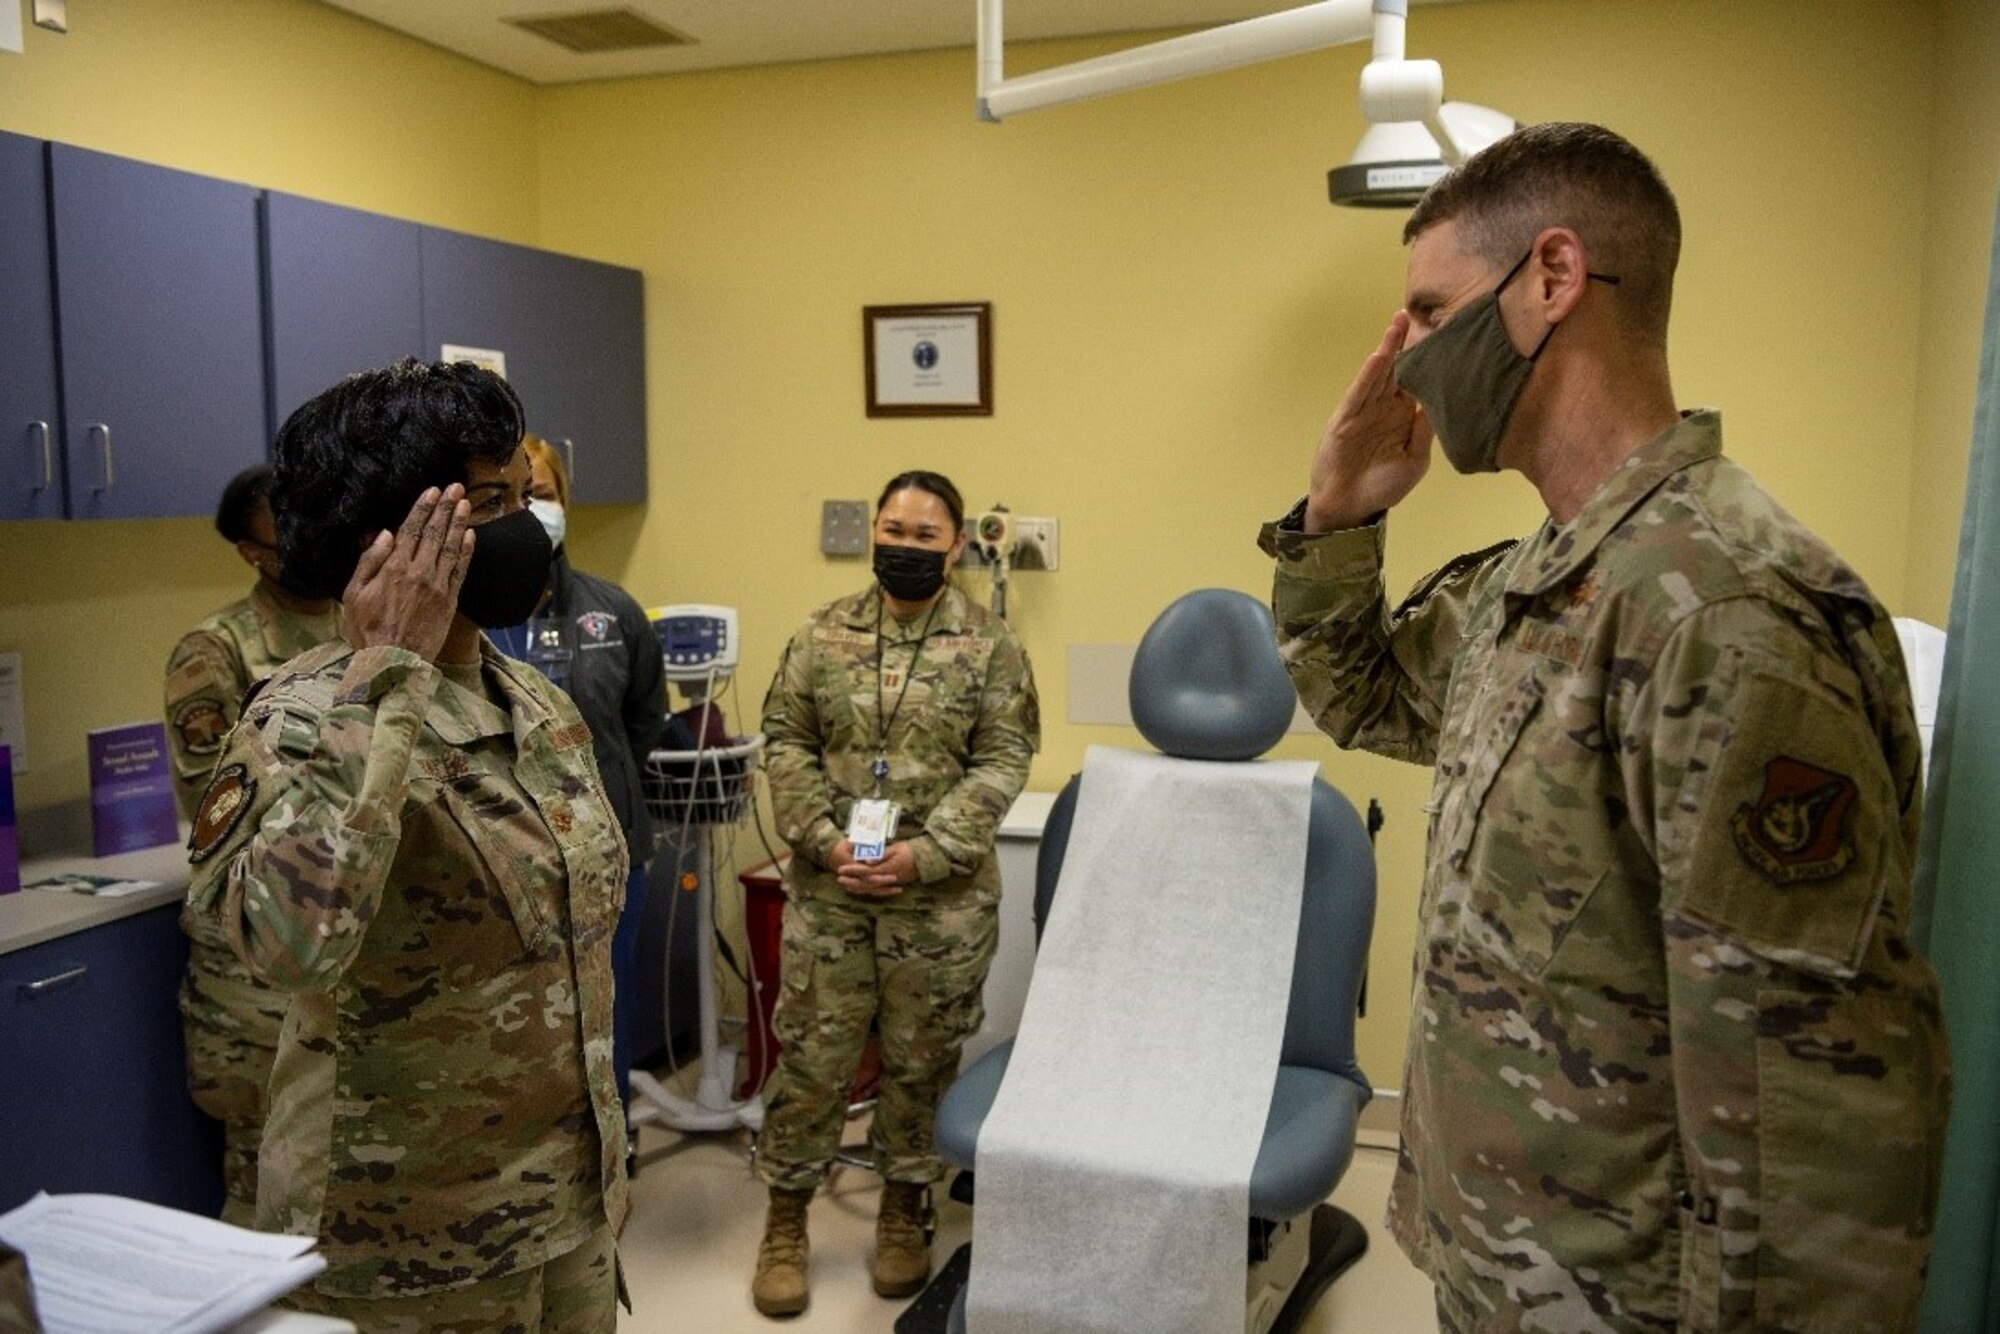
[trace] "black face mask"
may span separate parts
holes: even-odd
[[[473,527],[475,542],[457,602],[459,610],[482,629],[520,624],[533,613],[547,587],[554,551],[542,523],[531,510],[523,509]]]
[[[945,552],[926,548],[878,543],[873,552],[873,571],[885,591],[892,597],[905,602],[923,602],[939,592],[946,579]]]

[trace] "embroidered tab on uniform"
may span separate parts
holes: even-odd
[[[1585,654],[1584,640],[1578,635],[1546,622],[1529,622],[1517,633],[1515,644],[1523,650],[1564,663],[1573,667],[1581,664]]]
[[[592,741],[591,733],[587,724],[580,721],[560,727],[552,733],[551,743],[557,750],[591,745]]]
[[[219,703],[213,699],[197,698],[182,705],[173,715],[172,723],[184,749],[192,755],[208,755],[218,753],[229,728],[229,722]]]
[[[190,862],[197,863],[204,861],[225,843],[252,804],[256,790],[255,780],[250,778],[244,765],[236,763],[222,767],[212,780],[193,819],[189,846]]]
[[[1786,885],[1827,879],[1841,873],[1856,857],[1849,817],[1859,790],[1849,777],[1782,755],[1765,765],[1763,790],[1755,801],[1740,805],[1731,824],[1736,844],[1745,858],[1772,879]]]
[[[210,682],[210,672],[205,662],[200,657],[195,656],[182,663],[171,671],[166,684],[166,691],[169,697],[207,686]]]

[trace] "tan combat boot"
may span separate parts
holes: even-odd
[[[793,1316],[805,1311],[809,1300],[807,1211],[814,1192],[771,1188],[766,1227],[760,1247],[753,1287],[753,1301],[758,1312],[771,1317]]]
[[[885,1298],[904,1298],[921,1291],[930,1276],[930,1256],[925,1232],[928,1186],[901,1182],[885,1182],[879,1209],[872,1277],[874,1292]]]

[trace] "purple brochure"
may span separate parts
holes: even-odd
[[[21,889],[15,803],[12,780],[11,751],[7,745],[0,745],[0,894],[13,893]]]
[[[101,857],[179,841],[176,802],[169,769],[170,760],[163,723],[151,722],[90,731],[88,739],[94,854]]]

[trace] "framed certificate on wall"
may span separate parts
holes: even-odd
[[[867,416],[874,417],[917,416],[989,416],[993,414],[991,302],[868,306],[863,311]]]

